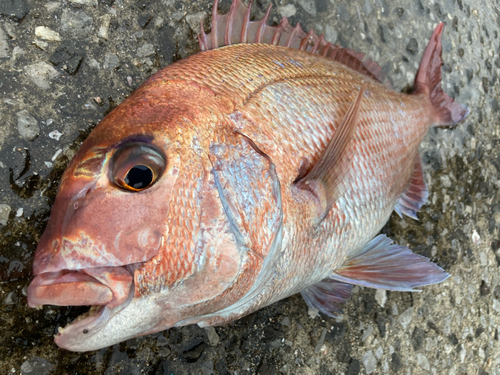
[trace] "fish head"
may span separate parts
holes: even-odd
[[[250,290],[262,267],[266,255],[260,252],[241,231],[227,196],[235,193],[228,182],[226,192],[222,186],[226,171],[221,166],[221,146],[214,146],[213,129],[218,120],[213,115],[223,111],[219,102],[210,107],[213,96],[195,87],[171,84],[168,90],[153,83],[140,89],[107,116],[92,132],[64,172],[49,221],[36,250],[33,268],[34,278],[28,289],[28,304],[33,307],[44,305],[77,306],[90,305],[90,311],[68,326],[59,330],[55,340],[60,347],[74,351],[89,351],[112,345],[130,338],[182,325],[196,323],[232,305]],[[207,103],[204,110],[182,103]],[[179,102],[178,97],[198,97],[198,100]]]

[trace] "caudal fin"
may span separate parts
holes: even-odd
[[[434,109],[433,117],[435,126],[449,126],[457,124],[464,120],[469,115],[469,109],[465,106],[456,102],[441,89],[441,67],[443,64],[441,57],[442,47],[441,40],[441,36],[444,24],[440,23],[436,28],[433,33],[423,55],[415,80],[413,93],[418,94],[424,94],[428,97],[432,104]]]

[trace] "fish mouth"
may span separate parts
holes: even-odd
[[[65,270],[54,272],[43,273],[36,276],[28,288],[28,306],[36,308],[40,308],[44,305],[69,306],[90,306],[89,311],[77,317],[74,321],[64,328],[59,328],[55,338],[56,345],[66,349],[75,336],[88,335],[96,332],[106,324],[114,310],[120,310],[126,307],[132,299],[134,294],[134,288],[133,267],[125,266],[122,267],[102,267],[79,270]]]

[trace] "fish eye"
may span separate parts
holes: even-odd
[[[162,153],[155,147],[149,144],[141,142],[133,142],[121,146],[115,153],[112,159],[111,180],[119,187],[128,191],[137,192],[144,190],[150,187],[160,178],[166,167],[166,159]]]

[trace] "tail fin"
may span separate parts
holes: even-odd
[[[423,55],[415,80],[413,93],[418,94],[425,94],[429,99],[434,109],[433,115],[435,126],[448,126],[457,124],[464,120],[469,114],[469,108],[456,102],[441,89],[441,67],[443,64],[441,57],[442,48],[441,41],[441,36],[444,24],[440,23],[436,28],[433,33]]]

